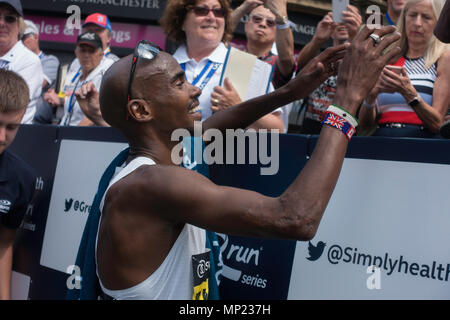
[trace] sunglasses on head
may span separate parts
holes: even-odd
[[[131,92],[133,79],[139,57],[150,61],[154,59],[159,53],[162,49],[154,43],[145,40],[141,40],[137,45],[135,49],[133,58],[131,66],[130,74],[128,84],[127,96],[128,102],[131,100]],[[126,118],[128,121],[128,111]]]
[[[196,16],[207,16],[211,10],[216,18],[221,18],[225,17],[226,11],[226,9],[222,8],[215,8],[211,9],[207,7],[193,6],[188,8],[188,10],[192,10]]]
[[[18,19],[18,17],[14,15],[7,15],[3,16],[0,16],[6,23],[11,24],[15,23]]]
[[[276,24],[275,20],[273,19],[272,19],[257,15],[252,15],[251,18],[252,22],[256,24],[262,23],[263,19],[264,20],[266,21],[266,25],[270,28],[274,27]]]

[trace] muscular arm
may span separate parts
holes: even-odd
[[[12,267],[13,247],[14,238],[15,234],[15,230],[0,226],[0,300],[10,300],[10,287]]]
[[[258,119],[278,108],[288,104],[291,102],[305,97],[336,71],[330,68],[331,64],[341,59],[345,53],[346,44],[345,45],[329,48],[315,58],[292,80],[284,86],[266,95],[245,101],[232,108],[227,109],[215,114],[203,122],[203,129],[214,128],[221,130],[232,128],[246,128]]]
[[[144,212],[150,209],[152,213],[174,222],[186,222],[212,230],[236,235],[266,237],[288,238],[302,240],[311,239],[314,235],[336,184],[343,163],[348,141],[345,135],[337,129],[324,126],[312,156],[305,167],[294,181],[280,197],[268,197],[251,191],[216,185],[199,174],[182,168],[171,166],[159,166],[149,167],[133,176],[140,182],[134,187],[133,195],[140,195],[138,201],[132,202],[139,205],[139,211]],[[350,113],[355,114],[362,100],[375,84],[383,67],[401,49],[397,48],[382,56],[382,50],[399,38],[399,34],[386,36],[375,49],[368,35],[372,32],[366,28],[357,37],[347,53],[342,63],[337,92],[333,102],[346,108]],[[260,104],[271,103],[278,99],[282,100],[281,104],[286,104],[290,94],[288,86],[260,99]],[[392,26],[379,31],[381,35],[394,30]],[[242,103],[239,107],[244,114],[247,108]]]

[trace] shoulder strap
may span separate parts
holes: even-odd
[[[76,266],[80,267],[81,275],[81,288],[68,289],[66,295],[66,299],[73,300],[97,300],[100,290],[98,279],[96,275],[95,252],[95,244],[100,216],[100,212],[99,208],[100,202],[115,172],[116,168],[124,163],[128,157],[129,153],[129,147],[120,153],[110,164],[102,175],[84,230],[78,251],[76,262]]]

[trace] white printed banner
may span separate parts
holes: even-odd
[[[77,252],[84,228],[101,176],[106,168],[116,155],[128,145],[121,143],[99,142],[92,141],[62,140],[57,165],[44,238],[40,262],[43,266],[63,272],[67,272],[67,268],[75,263]]]
[[[450,211],[448,206],[450,173],[450,165],[355,159],[345,159],[343,168],[337,186],[314,239],[309,242],[297,242],[289,290],[288,299],[450,299]]]

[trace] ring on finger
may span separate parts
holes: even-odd
[[[214,105],[218,105],[219,104],[219,100],[217,98],[213,98],[212,101]]]
[[[380,41],[380,37],[376,34],[373,33],[368,36],[374,40],[374,45],[376,46]]]

